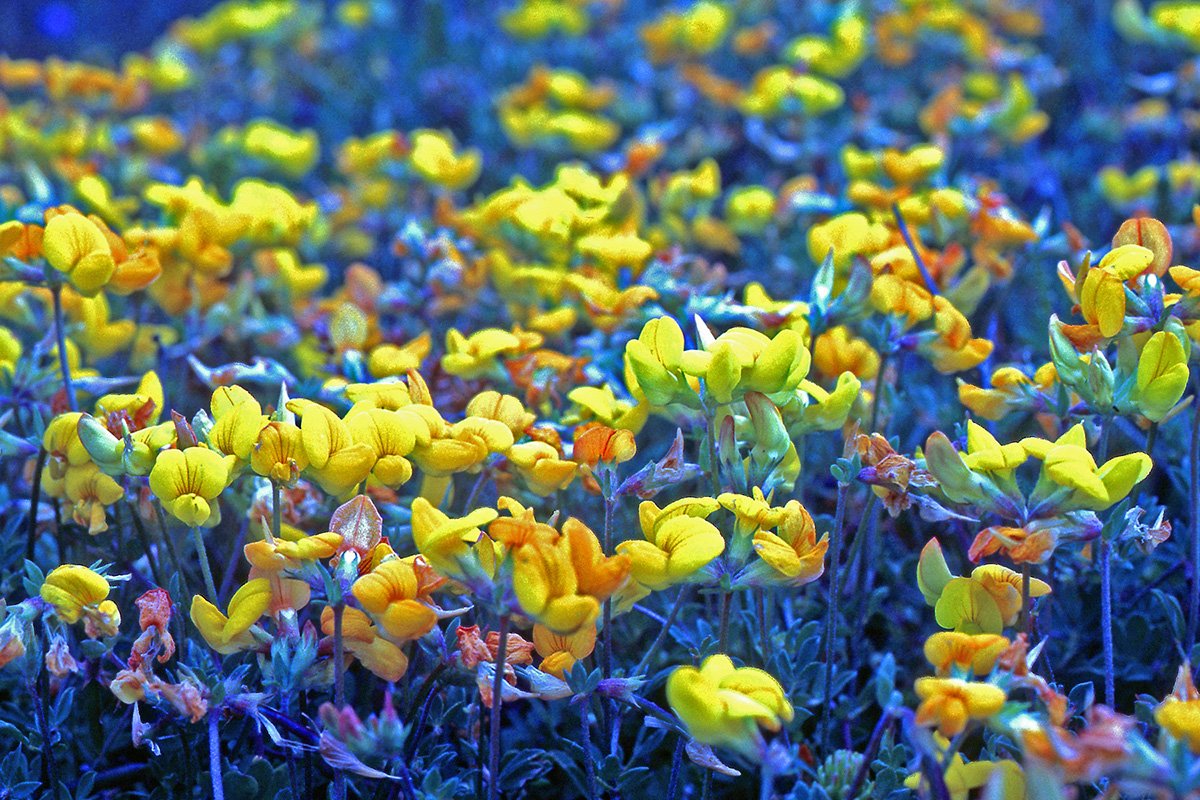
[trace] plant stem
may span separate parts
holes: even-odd
[[[506,662],[507,641],[510,622],[510,616],[501,615],[493,685],[490,721],[489,746],[488,800],[496,800],[500,797],[499,776],[501,748],[500,733],[502,698],[502,687]]]
[[[282,493],[282,486],[278,483],[272,480],[273,498],[272,535],[277,543],[281,538]]]
[[[218,726],[220,709],[214,708],[209,710],[208,730],[210,765],[210,772],[213,800],[224,800],[224,792],[220,751],[220,739]]]
[[[1197,631],[1200,626],[1200,377],[1197,381],[1197,390],[1193,395],[1193,415],[1191,427],[1189,501],[1191,530],[1190,553],[1190,561],[1191,575],[1187,634],[1184,642],[1185,654],[1189,655],[1196,641]]]
[[[886,369],[890,360],[891,353],[890,332],[889,339],[880,354],[880,360],[872,400],[870,420],[868,434],[876,432]]]
[[[667,796],[667,800],[675,800],[677,794],[679,782],[679,777],[682,766],[682,760],[685,748],[685,737],[681,735],[678,737],[672,760],[671,770],[668,785]]]
[[[73,383],[66,348],[65,325],[61,295],[62,285],[52,285],[51,289],[55,327],[60,365],[64,389],[70,410],[76,413],[79,409]]]
[[[335,668],[334,703],[339,713],[345,704],[345,669],[343,619],[345,606],[342,601],[334,606],[334,664]],[[345,770],[337,769],[335,773],[333,796],[334,800],[345,800],[347,791]]]
[[[834,653],[833,642],[838,613],[838,574],[849,485],[839,482],[834,524],[829,550],[830,588],[824,635],[825,659],[824,701],[821,728],[821,757],[828,755],[832,718],[833,687],[832,686]]]
[[[755,602],[761,657],[761,662],[764,670],[767,666],[769,656],[765,597],[766,591],[763,587],[758,587],[753,590]]]
[[[679,593],[666,618],[657,636],[635,669],[633,674],[643,674],[650,665],[654,657],[665,641],[667,635],[682,607],[691,593],[691,588],[690,584],[683,584],[680,589]]]
[[[867,776],[870,766],[878,753],[881,746],[883,737],[893,723],[893,715],[891,709],[886,709],[881,717],[874,730],[865,751],[863,760],[850,785],[843,794],[844,797],[852,799],[856,797]]]
[[[1111,553],[1111,541],[1101,538],[1099,550],[1099,565],[1101,581],[1101,606],[1102,638],[1104,661],[1105,695],[1106,703],[1110,708],[1114,707],[1115,696],[1113,639],[1112,624]]]
[[[290,789],[294,800],[302,800],[299,783],[299,776],[294,753],[290,745],[285,745],[285,749]],[[289,720],[293,717],[291,705],[292,689],[288,686],[281,689],[281,711]]]
[[[37,533],[37,519],[40,502],[42,474],[49,452],[43,447],[39,447],[38,455],[32,480],[28,520],[28,535],[26,549],[26,558],[31,561],[34,559]]]
[[[596,779],[596,774],[592,748],[588,703],[585,697],[584,702],[580,704],[580,709],[582,744],[584,752],[585,771],[588,791],[588,800],[598,800],[599,794]]]
[[[148,532],[138,513],[136,503],[131,500],[128,505],[135,529],[146,555],[155,584],[161,588],[165,588],[159,566],[152,548]]]
[[[1030,566],[1028,562],[1022,562],[1022,587],[1021,598],[1022,596],[1020,627],[1021,631],[1028,637],[1031,631],[1030,584],[1031,580],[1030,571]]]
[[[729,619],[733,594],[731,590],[723,590],[721,595],[719,623],[719,651],[723,653],[727,652],[727,646]]]
[[[191,527],[192,534],[209,598],[214,604],[219,602],[218,596],[211,570],[201,527]]]
[[[45,698],[38,688],[38,681],[42,679],[45,669],[44,663],[39,666],[39,673],[37,677],[28,681],[28,687],[33,704],[39,730],[42,739],[43,757],[45,761],[46,775],[50,797],[58,798],[60,794],[57,764],[53,751],[53,745],[45,708]]]
[[[1098,563],[1101,581],[1101,620],[1105,678],[1105,701],[1110,708],[1114,708],[1115,696],[1115,685],[1112,626],[1111,542],[1102,536],[1099,543],[1098,554]],[[1106,462],[1113,416],[1109,414],[1103,418],[1103,427],[1098,447],[1097,464],[1102,466]]]

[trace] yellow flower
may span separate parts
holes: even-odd
[[[774,194],[762,186],[745,186],[732,191],[727,198],[725,204],[725,216],[732,230],[740,234],[757,234],[762,232],[774,217],[776,201]]]
[[[229,654],[251,649],[257,646],[250,629],[266,612],[272,600],[272,590],[268,578],[258,578],[249,581],[235,592],[229,603],[227,616],[209,601],[197,594],[193,598],[190,613],[193,623],[211,648],[221,654]]]
[[[448,134],[429,130],[419,130],[412,133],[409,160],[415,172],[426,180],[453,190],[465,189],[478,179],[483,159],[478,150],[472,149],[456,156],[454,150],[454,144]]]
[[[729,656],[718,654],[708,657],[699,668],[685,666],[675,669],[668,679],[666,689],[669,705],[684,724],[694,739],[703,744],[728,746],[750,757],[758,756],[763,748],[759,726],[777,732],[783,723],[793,720],[794,711],[778,681],[762,670],[747,667],[735,668]]]
[[[468,417],[477,417],[502,422],[509,428],[514,438],[520,438],[536,419],[535,415],[527,411],[519,399],[511,395],[502,394],[493,390],[487,390],[479,393],[468,403],[465,412]]]
[[[968,721],[986,719],[1000,710],[1007,698],[1006,692],[994,684],[970,682],[953,678],[924,677],[917,680],[915,684],[916,693],[922,701],[916,712],[916,723],[922,725],[934,725],[943,736],[952,737],[963,731]]]
[[[784,508],[785,513],[777,528],[777,534],[761,529],[754,536],[754,548],[762,560],[771,567],[774,574],[763,576],[766,582],[798,587],[814,581],[823,574],[825,554],[829,543],[827,534],[817,541],[815,525],[809,513],[798,501],[790,500]]]
[[[890,234],[886,226],[877,222],[870,222],[865,215],[855,212],[840,215],[809,229],[808,238],[809,253],[814,263],[821,264],[832,251],[834,268],[841,274],[848,270],[855,255],[871,256],[886,248],[890,239]]]
[[[351,436],[356,443],[369,446],[374,455],[374,464],[371,474],[384,485],[393,488],[405,483],[411,478],[413,471],[412,464],[407,457],[413,450],[417,441],[413,428],[408,421],[412,417],[377,408],[365,408],[357,412],[353,407],[347,417],[346,424]]]
[[[409,660],[398,645],[380,636],[378,631],[364,612],[354,607],[345,607],[343,611],[343,642],[346,650],[354,655],[364,667],[383,680],[390,682],[398,681],[407,671]],[[328,637],[335,633],[334,610],[327,605],[321,613],[321,629]]]
[[[596,639],[596,630],[594,626],[585,626],[569,636],[557,634],[543,625],[534,624],[532,639],[535,649],[543,659],[538,669],[565,681],[565,675],[571,672],[576,662],[590,655],[594,650]]]
[[[184,450],[166,450],[159,454],[149,475],[149,487],[171,514],[187,525],[193,527],[213,527],[220,521],[220,508],[217,499],[228,483],[229,473],[225,460],[217,452],[201,447],[191,447]]]
[[[523,613],[554,632],[569,635],[594,622],[600,612],[600,602],[596,596],[580,593],[580,581],[572,557],[570,539],[549,526],[534,520],[532,510],[522,509],[516,503],[506,503],[513,511],[520,511],[519,516],[499,518],[489,525],[489,536],[509,549],[512,561],[512,589]]]
[[[1187,363],[1188,353],[1179,337],[1167,331],[1160,331],[1153,334],[1143,347],[1138,360],[1136,386],[1132,399],[1139,412],[1154,422],[1161,422],[1182,397],[1190,375]]]
[[[344,497],[369,475],[375,464],[375,453],[367,443],[355,441],[346,423],[329,409],[317,403],[301,401],[289,401],[288,408],[301,416],[300,430],[303,447],[309,463],[308,472],[326,493],[338,498]]]
[[[242,387],[234,385],[216,388],[211,398],[210,407],[214,423],[207,436],[208,445],[223,454],[236,457],[235,471],[244,467],[249,460],[260,433],[268,421],[256,399]]]
[[[428,563],[443,576],[456,580],[465,580],[479,575],[480,571],[490,572],[491,561],[481,565],[475,544],[481,541],[482,532],[479,527],[496,519],[499,512],[490,508],[478,508],[463,518],[451,519],[422,496],[413,500],[411,521],[413,540],[418,550]]]
[[[247,155],[274,165],[287,175],[294,178],[302,177],[312,170],[319,158],[319,141],[316,133],[310,129],[296,132],[270,119],[259,119],[251,122],[240,133],[241,145]]]
[[[1098,326],[1101,335],[1107,338],[1115,336],[1124,325],[1126,311],[1124,282],[1139,275],[1151,266],[1156,257],[1150,249],[1133,244],[1117,246],[1103,257],[1098,265],[1089,269],[1083,279],[1078,298],[1083,316],[1090,323]]]
[[[992,634],[981,634],[975,635],[954,631],[944,631],[932,635],[926,641],[924,647],[925,658],[935,667],[939,676],[945,677],[949,674],[952,667],[964,672],[973,671],[975,675],[981,676],[990,673],[998,657],[1011,644],[1006,637]]]
[[[681,364],[684,373],[703,378],[706,393],[719,404],[727,404],[751,391],[760,392],[776,403],[786,402],[806,376],[810,365],[810,354],[797,332],[791,329],[780,330],[773,338],[749,328],[735,327],[717,337],[702,350],[689,350],[683,354]]]
[[[376,379],[405,374],[410,370],[418,369],[421,363],[429,354],[431,346],[431,339],[427,330],[416,338],[400,346],[392,344],[382,344],[373,348],[368,357],[368,370]]]
[[[639,518],[644,539],[626,541],[617,545],[617,551],[631,558],[631,575],[636,582],[651,590],[661,590],[675,584],[694,579],[698,573],[725,550],[725,541],[718,529],[705,519],[720,506],[713,498],[683,498],[661,509],[651,501],[644,501],[639,507]]]
[[[251,469],[257,474],[268,478],[275,483],[293,487],[300,474],[308,465],[308,459],[302,445],[300,429],[292,423],[276,421],[271,421],[259,433],[250,458]]]
[[[66,277],[81,295],[90,297],[96,295],[113,275],[116,266],[110,246],[100,228],[89,219],[74,211],[53,216],[46,224],[43,242],[43,252],[49,265]]]
[[[1128,495],[1132,488],[1148,476],[1153,462],[1146,453],[1137,452],[1115,457],[1098,467],[1086,446],[1086,434],[1081,422],[1053,442],[1034,437],[1021,440],[1021,444],[1029,454],[1043,461],[1042,470],[1032,498],[1044,502],[1056,502],[1058,510],[1075,509],[1099,511],[1112,506]]]
[[[545,442],[533,441],[525,443],[516,444],[509,448],[505,455],[515,472],[521,476],[530,490],[542,498],[567,487],[577,474],[578,466],[576,462],[563,459],[561,453],[553,446]]]
[[[626,361],[646,399],[654,406],[664,406],[673,402],[684,402],[695,396],[680,372],[684,350],[684,338],[682,330],[674,319],[669,317],[659,317],[646,323],[637,339],[629,341],[626,346]]]
[[[110,589],[107,579],[103,576],[86,567],[68,564],[57,567],[47,575],[40,589],[40,597],[53,607],[56,615],[63,623],[74,624],[84,612],[85,608],[97,606],[108,597]]]
[[[68,470],[63,482],[63,487],[66,497],[73,505],[73,516],[78,523],[87,527],[89,534],[95,535],[108,530],[105,507],[111,505],[124,496],[124,488],[94,464],[87,464]]]
[[[993,793],[992,786],[999,792],[994,794],[997,800],[1023,800],[1027,797],[1025,776],[1020,765],[1011,760],[965,762],[961,754],[955,753],[943,777],[951,800],[969,800],[974,790],[986,787],[985,793]],[[907,788],[916,791],[924,778],[920,772],[908,776],[904,783]],[[948,740],[935,734],[941,747],[948,747]]]
[[[394,643],[400,643],[421,637],[434,628],[437,618],[432,608],[416,599],[419,593],[419,581],[413,566],[406,561],[396,559],[383,562],[369,573],[357,579],[351,590],[359,603]]]

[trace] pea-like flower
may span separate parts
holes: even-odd
[[[72,209],[66,213],[57,213],[47,221],[42,246],[47,262],[58,272],[65,276],[80,293],[87,297],[95,296],[108,282],[117,268],[110,245],[100,228],[88,218]]]
[[[369,573],[357,579],[352,588],[354,596],[365,611],[372,617],[388,638],[397,644],[421,637],[432,630],[437,620],[435,612],[427,605],[417,600],[420,588],[417,574],[411,564],[399,559],[392,559],[382,563]]]
[[[218,453],[203,447],[191,447],[183,450],[171,449],[159,454],[149,475],[149,487],[170,513],[186,525],[193,527],[214,527],[220,520],[220,508],[217,499],[228,485],[229,473],[226,460]]]
[[[622,542],[617,547],[618,552],[628,555],[631,561],[630,573],[635,581],[650,590],[661,590],[675,584],[696,579],[699,572],[725,550],[725,540],[715,526],[705,519],[720,506],[713,498],[683,498],[661,509],[651,501],[645,501],[639,507],[639,518],[644,539]]]
[[[120,616],[112,602],[106,600],[111,589],[107,579],[89,568],[78,565],[68,564],[57,567],[47,575],[40,589],[40,597],[52,607],[58,619],[67,624],[73,624],[83,616],[93,614],[115,613],[115,621],[119,624]]]
[[[216,606],[200,595],[193,596],[190,612],[193,623],[211,648],[221,654],[228,654],[258,648],[258,643],[250,628],[267,612],[272,600],[272,588],[267,578],[257,578],[247,582],[235,592],[228,605],[228,615],[221,612]]]
[[[345,422],[329,409],[317,403],[293,400],[288,403],[289,409],[301,415],[301,440],[308,459],[308,472],[327,494],[340,498],[348,494],[370,474],[375,462],[375,453],[367,443],[355,441]]]
[[[970,720],[985,720],[999,711],[1007,699],[1005,690],[991,683],[970,682],[955,678],[923,677],[915,682],[915,691],[922,701],[916,712],[916,724],[935,726],[943,736],[952,737],[963,731]]]
[[[798,501],[792,500],[784,507],[785,514],[774,532],[760,529],[754,535],[753,546],[767,569],[751,567],[750,583],[758,582],[798,587],[814,581],[823,574],[825,556],[829,543],[827,534],[817,539],[816,528],[810,514]]]
[[[429,565],[445,577],[461,581],[479,577],[481,573],[490,573],[494,564],[494,553],[486,553],[491,541],[481,542],[482,532],[479,527],[497,519],[498,513],[495,509],[485,508],[476,509],[463,518],[451,519],[421,496],[413,500],[411,522],[414,543]],[[482,564],[481,555],[488,556]]]
[[[759,756],[763,750],[763,742],[759,727],[778,732],[783,723],[793,720],[794,710],[778,681],[763,670],[745,667],[736,668],[728,655],[718,654],[706,658],[699,668],[685,666],[675,669],[668,679],[666,689],[669,704],[695,740],[703,744],[728,746],[750,757]]]
[[[285,486],[294,486],[300,474],[308,466],[308,459],[302,444],[301,430],[295,424],[279,421],[271,421],[260,431],[250,456],[250,467],[257,474],[269,478],[272,482]]]

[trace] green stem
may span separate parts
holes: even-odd
[[[335,668],[334,703],[340,713],[345,704],[345,670],[343,620],[345,605],[340,602],[334,606],[334,664]],[[336,769],[335,775],[333,796],[334,800],[346,800],[346,775],[344,770]]]
[[[1105,676],[1105,693],[1106,703],[1110,708],[1114,708],[1115,694],[1115,683],[1112,620],[1111,555],[1111,541],[1101,537],[1099,552],[1099,565],[1101,580],[1101,602],[1102,636]]]
[[[890,334],[889,339],[881,353],[875,385],[874,395],[872,399],[870,422],[867,434],[877,432],[878,419],[886,371],[891,355]]]
[[[44,696],[38,689],[37,683],[42,677],[45,668],[43,663],[39,668],[39,677],[28,681],[28,689],[31,696],[40,733],[42,738],[43,756],[45,760],[47,782],[50,790],[49,797],[58,798],[60,794],[59,779],[56,759],[53,750],[52,733],[49,726],[45,709]]]
[[[833,695],[832,681],[834,652],[833,641],[838,616],[839,584],[838,579],[839,565],[849,485],[839,482],[834,524],[829,550],[830,589],[824,635],[825,663],[824,698],[821,732],[822,757],[828,755],[832,721]]]
[[[210,600],[215,604],[219,602],[215,585],[201,528],[197,526],[191,529],[207,592]]]
[[[586,699],[580,706],[582,745],[584,753],[585,771],[588,793],[588,800],[598,800],[599,796],[592,746],[589,715],[589,705]]]
[[[1191,425],[1189,499],[1191,532],[1190,551],[1190,562],[1191,572],[1187,634],[1184,642],[1185,652],[1188,656],[1196,641],[1198,627],[1200,627],[1200,377],[1197,378],[1197,391],[1193,395],[1193,416]]]
[[[34,561],[37,535],[38,508],[40,504],[42,474],[48,457],[48,451],[43,447],[39,447],[38,455],[32,480],[28,521],[28,536],[26,548],[26,560]]]
[[[272,535],[276,542],[281,540],[282,489],[279,483],[272,481],[273,499]]]
[[[1031,578],[1030,573],[1030,566],[1028,562],[1022,562],[1022,588],[1021,592],[1022,600],[1020,616],[1020,629],[1028,637],[1031,632],[1031,611],[1030,604],[1031,600],[1030,589]]]
[[[1098,554],[1098,563],[1101,581],[1101,612],[1102,642],[1105,676],[1105,703],[1113,709],[1115,700],[1115,681],[1112,620],[1112,597],[1111,574],[1112,546],[1110,541],[1102,536],[1099,543]],[[1098,446],[1097,463],[1102,466],[1107,459],[1112,421],[1111,413],[1103,417],[1103,428]]]
[[[209,710],[208,730],[210,765],[210,772],[213,800],[224,800],[224,789],[221,765],[219,729],[218,725],[220,712],[219,708],[213,708]]]
[[[490,719],[489,748],[488,800],[497,800],[500,796],[499,778],[501,749],[500,734],[503,683],[506,661],[507,640],[510,622],[509,615],[502,615],[500,621],[499,638],[496,655]]]
[[[722,590],[720,605],[719,630],[719,652],[723,653],[727,653],[727,647],[729,620],[733,594],[731,590]]]
[[[64,388],[70,410],[76,413],[79,409],[78,402],[74,388],[66,348],[65,323],[61,296],[62,286],[57,284],[51,286],[55,327],[60,365]]]
[[[768,630],[766,608],[766,588],[756,587],[754,592],[761,658],[761,662],[764,670],[767,666],[769,658]]]
[[[654,657],[665,642],[668,633],[680,611],[692,592],[690,584],[683,584],[680,589],[679,593],[666,618],[657,636],[635,669],[634,674],[644,674],[651,664]]]

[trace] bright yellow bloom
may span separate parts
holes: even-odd
[[[682,375],[681,366],[684,350],[684,338],[682,330],[674,319],[669,317],[659,317],[646,323],[637,339],[629,341],[626,346],[626,361],[646,399],[655,406],[664,406],[673,402],[684,402],[694,395]]]
[[[63,487],[66,497],[73,505],[73,515],[77,523],[86,526],[90,534],[95,535],[108,530],[106,519],[106,506],[110,506],[125,495],[124,488],[94,464],[86,464],[68,470],[63,482]]]
[[[915,691],[922,702],[916,711],[916,724],[936,726],[942,735],[952,737],[964,730],[968,721],[986,719],[1000,710],[1007,698],[1006,691],[992,684],[969,682],[953,678],[924,677],[915,682]]]
[[[367,443],[355,441],[346,423],[329,409],[317,403],[290,400],[288,408],[301,415],[302,444],[309,463],[309,473],[325,492],[337,498],[343,497],[350,492],[370,474],[375,464],[375,453]]]
[[[1161,422],[1182,397],[1190,375],[1187,362],[1188,354],[1183,343],[1178,336],[1166,331],[1160,331],[1153,334],[1143,347],[1138,362],[1135,392],[1131,398],[1140,413],[1155,422]]]
[[[390,682],[398,681],[407,671],[409,660],[399,646],[381,636],[366,613],[356,608],[349,606],[343,609],[343,642],[345,649],[356,657],[364,667],[383,680]],[[327,606],[321,611],[321,631],[330,637],[336,632],[333,607]]]
[[[416,599],[419,593],[419,581],[413,566],[406,561],[395,559],[383,562],[369,573],[357,579],[352,588],[353,594],[363,608],[394,643],[400,643],[421,637],[430,631],[438,619],[432,608]]]
[[[1156,257],[1151,250],[1137,245],[1129,244],[1116,247],[1103,257],[1098,265],[1089,269],[1083,279],[1078,298],[1083,316],[1089,323],[1097,325],[1102,336],[1113,337],[1122,329],[1125,319],[1125,282],[1139,275],[1151,266]]]
[[[1034,492],[1035,497],[1053,497],[1054,486],[1069,490],[1060,507],[1098,511],[1108,508],[1127,496],[1134,486],[1146,478],[1152,468],[1152,460],[1146,453],[1136,452],[1112,458],[1099,467],[1086,447],[1086,433],[1081,422],[1053,442],[1034,437],[1021,440],[1021,444],[1029,454],[1043,461],[1041,476]]]
[[[448,134],[429,130],[419,130],[412,133],[409,161],[414,171],[426,180],[453,190],[465,189],[477,180],[482,164],[482,156],[476,148],[456,155],[454,151],[454,143]]]
[[[303,448],[300,429],[292,423],[276,421],[271,421],[261,430],[250,457],[250,466],[255,473],[281,485],[294,486],[300,474],[308,465],[307,456]]]
[[[201,447],[191,447],[184,450],[166,450],[159,454],[149,475],[149,487],[171,514],[188,526],[213,527],[220,521],[220,508],[217,499],[228,485],[229,473],[225,460],[217,452]]]
[[[516,503],[506,503],[512,510],[521,512],[519,516],[499,518],[489,525],[489,536],[509,549],[512,560],[512,588],[523,613],[556,633],[569,635],[594,622],[600,612],[600,602],[596,596],[580,593],[580,577],[572,560],[571,539],[549,526],[534,519],[532,510],[522,509]]]
[[[82,295],[90,297],[96,295],[113,275],[116,266],[110,246],[100,228],[89,219],[74,211],[53,216],[46,224],[43,242],[43,252],[49,265],[65,276]]]
[[[952,667],[964,672],[973,671],[975,675],[981,676],[990,673],[998,657],[1011,644],[1006,637],[992,634],[981,634],[975,635],[954,631],[944,631],[932,635],[925,642],[924,653],[928,661],[936,668],[938,676],[948,676]]]
[[[235,469],[241,469],[249,460],[260,433],[268,421],[258,402],[248,391],[237,385],[217,388],[212,395],[210,406],[214,423],[207,436],[208,444],[221,453],[236,457]]]
[[[774,402],[786,402],[807,375],[810,364],[810,354],[796,331],[789,329],[780,330],[773,338],[749,328],[736,327],[725,332],[701,350],[690,350],[683,353],[681,364],[684,373],[703,378],[706,393],[719,404],[727,404],[751,391],[761,392]]]
[[[661,590],[675,584],[694,579],[698,573],[725,550],[725,540],[717,528],[705,519],[719,507],[718,501],[710,498],[683,498],[661,509],[651,501],[645,501],[639,507],[639,517],[644,540],[631,540],[620,543],[616,548],[619,553],[627,554],[631,560],[631,575],[636,582],[651,590]]]
[[[257,644],[250,629],[267,611],[272,599],[272,590],[268,578],[258,578],[249,581],[235,592],[229,603],[227,616],[208,600],[198,595],[193,597],[190,613],[192,621],[210,647],[221,654],[228,654],[256,648]]]
[[[569,636],[557,634],[543,625],[534,624],[532,639],[536,650],[543,659],[538,669],[565,681],[565,675],[572,670],[576,662],[590,655],[595,648],[596,630],[594,626],[585,626]]]
[[[416,435],[409,421],[413,417],[377,408],[360,409],[356,414],[353,407],[347,416],[346,425],[355,443],[368,445],[374,455],[374,465],[371,473],[380,483],[393,488],[405,483],[411,478],[413,471],[412,464],[407,457],[416,445]]]
[[[502,394],[493,390],[487,390],[479,393],[468,403],[465,412],[468,417],[476,417],[503,422],[510,430],[515,438],[520,438],[536,419],[535,415],[527,411],[519,399],[511,395]]]
[[[451,519],[421,496],[413,500],[411,521],[413,540],[418,550],[428,563],[443,576],[456,580],[464,580],[491,571],[491,559],[481,565],[476,544],[481,542],[482,532],[479,527],[498,518],[498,511],[490,508],[478,508],[463,518]],[[490,542],[485,541],[483,545],[490,546]]]
[[[821,264],[829,253],[833,253],[833,264],[838,272],[843,273],[848,270],[855,255],[872,256],[886,248],[890,239],[890,234],[886,226],[877,222],[870,222],[865,215],[855,212],[840,215],[810,228],[808,234],[809,253],[814,263]]]
[[[536,441],[512,445],[505,454],[514,471],[523,478],[528,488],[540,497],[545,497],[567,487],[578,472],[578,463],[563,459],[561,453],[549,443]]]
[[[84,612],[85,608],[97,606],[108,597],[110,589],[107,579],[103,576],[84,566],[67,564],[57,567],[47,575],[40,589],[40,597],[53,607],[57,617],[66,624],[74,624]]]
[[[785,513],[777,528],[777,534],[761,529],[754,536],[754,548],[762,560],[772,568],[774,574],[763,577],[768,582],[797,587],[814,581],[823,574],[825,553],[828,547],[828,533],[817,540],[815,525],[808,511],[797,501],[791,499],[784,508]]]
[[[684,666],[673,671],[668,679],[666,689],[669,705],[685,725],[694,739],[703,744],[728,746],[751,758],[761,753],[762,741],[758,727],[777,732],[783,723],[792,721],[794,710],[779,682],[762,670],[747,667],[735,668],[729,656],[718,654],[706,658],[699,668]]]
[[[319,156],[319,143],[317,135],[313,130],[294,131],[270,119],[259,119],[251,122],[240,132],[241,146],[248,155],[274,165],[290,177],[296,178],[306,175],[315,165]]]

